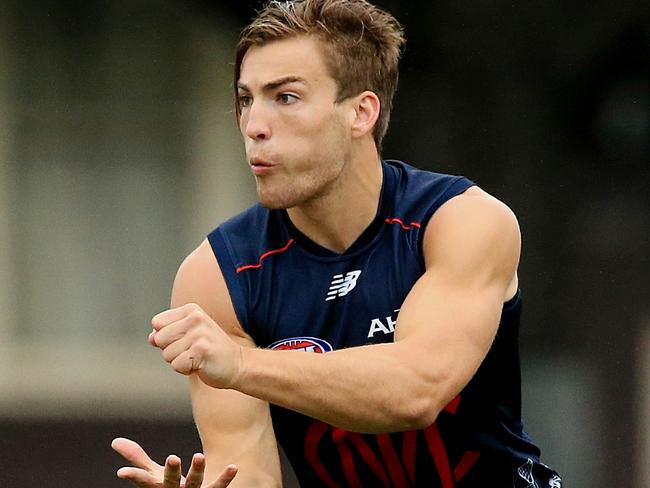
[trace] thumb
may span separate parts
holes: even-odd
[[[111,447],[119,454],[127,460],[134,466],[148,470],[152,470],[161,467],[151,459],[141,446],[132,440],[124,438],[116,438],[111,442]]]

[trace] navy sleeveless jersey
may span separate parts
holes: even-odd
[[[326,353],[331,350],[392,341],[400,305],[424,270],[422,239],[428,220],[439,207],[474,184],[465,178],[422,171],[397,161],[384,161],[382,191],[376,219],[344,254],[336,254],[314,243],[293,226],[285,210],[269,210],[258,204],[220,226],[208,236],[224,276],[241,326],[261,348],[302,350],[311,353]],[[353,433],[271,404],[271,412],[277,440],[284,449],[303,488],[334,487],[423,487],[560,488],[560,477],[539,461],[539,451],[522,430],[518,333],[521,300],[520,292],[504,306],[496,339],[476,375],[427,430],[377,435]]]

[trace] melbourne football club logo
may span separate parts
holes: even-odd
[[[277,341],[270,345],[268,349],[279,350],[296,350],[308,352],[321,353],[329,352],[333,350],[332,346],[326,341],[322,339],[311,337],[294,337]]]
[[[339,297],[343,297],[352,291],[356,287],[358,279],[362,272],[361,270],[357,270],[349,272],[345,275],[341,274],[334,275],[329,289],[327,294],[326,301],[334,300]]]

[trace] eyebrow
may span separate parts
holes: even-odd
[[[267,92],[272,91],[286,84],[293,83],[301,83],[305,85],[308,85],[307,81],[303,78],[296,76],[287,76],[271,81],[263,85],[262,91]],[[244,83],[238,82],[236,88],[250,92],[250,88]]]

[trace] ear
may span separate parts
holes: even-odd
[[[379,117],[381,108],[381,103],[377,95],[371,91],[365,91],[354,98],[354,119],[351,127],[352,131],[352,138],[359,138],[364,136],[369,133],[371,134]]]

